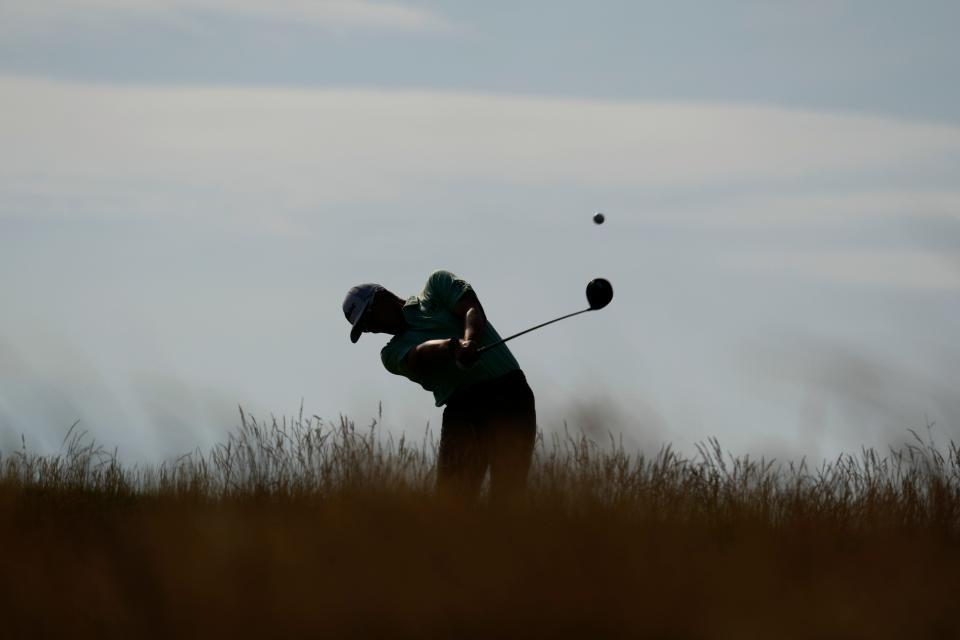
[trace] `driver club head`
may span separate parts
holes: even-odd
[[[613,291],[611,283],[607,280],[603,278],[596,278],[588,283],[586,290],[586,296],[591,310],[598,310],[603,308],[609,304],[613,297]]]

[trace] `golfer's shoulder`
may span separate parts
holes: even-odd
[[[430,273],[427,279],[427,285],[432,285],[437,286],[444,285],[448,285],[453,282],[460,279],[456,274],[449,270],[445,269],[437,269]]]
[[[431,273],[428,277],[423,290],[427,298],[432,294],[439,294],[442,296],[447,293],[453,291],[461,292],[471,288],[468,282],[448,269],[437,269]]]

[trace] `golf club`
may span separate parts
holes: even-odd
[[[611,302],[613,295],[613,289],[609,281],[603,278],[596,278],[588,283],[586,290],[586,295],[589,307],[583,310],[568,314],[530,328],[510,336],[492,344],[481,347],[477,350],[478,355],[482,354],[487,351],[517,337],[561,320],[575,316],[585,312],[598,310],[603,308]]]

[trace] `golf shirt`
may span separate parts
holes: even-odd
[[[437,407],[441,407],[458,388],[501,376],[520,368],[518,363],[506,345],[501,345],[484,353],[473,366],[466,370],[457,367],[452,357],[446,362],[431,367],[421,376],[415,376],[407,368],[405,358],[410,349],[425,341],[437,339],[462,338],[464,330],[464,321],[455,315],[454,308],[461,296],[473,290],[470,284],[447,270],[438,270],[430,274],[420,294],[407,298],[402,311],[409,328],[391,339],[381,351],[381,359],[388,372],[406,377],[432,392]],[[487,318],[484,330],[478,341],[480,346],[498,342],[501,338]]]

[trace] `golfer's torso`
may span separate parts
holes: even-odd
[[[475,365],[467,370],[460,370],[452,360],[434,367],[423,377],[406,376],[434,394],[436,405],[441,407],[456,389],[479,382],[499,377],[520,368],[518,363],[505,344],[484,353]],[[422,303],[420,298],[413,296],[407,300],[402,311],[410,329],[393,337],[384,349],[395,349],[405,351],[427,340],[463,337],[463,321],[450,310]],[[479,342],[481,346],[499,341],[501,337],[488,320]]]

